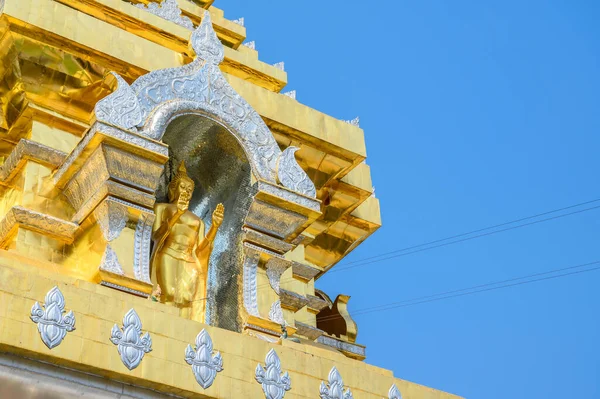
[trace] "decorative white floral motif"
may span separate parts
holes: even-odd
[[[279,62],[272,65],[274,66],[274,67],[282,71],[285,71],[285,63],[283,62]]]
[[[360,117],[353,118],[355,119],[345,121],[345,122],[357,127],[360,127]]]
[[[110,339],[113,344],[117,345],[119,354],[124,365],[131,371],[138,366],[142,360],[145,354],[151,351],[152,341],[148,331],[142,336],[142,324],[140,319],[134,309],[131,309],[125,316],[123,320],[123,329],[119,328],[116,324],[113,326]]]
[[[232,21],[232,22],[239,25],[243,27],[245,26],[245,22],[244,17],[242,17],[240,18]]]
[[[282,399],[287,391],[291,390],[291,381],[288,372],[282,374],[280,360],[274,349],[271,349],[266,356],[266,367],[264,367],[260,364],[257,365],[255,373],[256,380],[262,385],[263,391],[267,399]]]
[[[114,72],[111,72],[118,82],[118,86],[115,91],[96,103],[94,111],[97,119],[106,123],[126,129],[131,129],[142,122],[142,116],[138,98],[129,85],[121,76]]]
[[[399,390],[395,384],[393,384],[389,391],[388,395],[388,399],[402,399],[402,396]]]
[[[320,391],[320,399],[353,399],[353,396],[349,388],[344,392],[344,384],[341,376],[336,367],[334,366],[331,370],[328,377],[328,382],[327,386],[324,382],[321,382]]]
[[[256,43],[255,41],[251,41],[249,42],[243,43],[242,45],[253,50],[256,50]]]
[[[295,100],[297,95],[297,94],[296,90],[292,90],[287,92],[282,93],[282,94]]]
[[[137,7],[167,20],[175,23],[188,29],[193,30],[194,28],[193,24],[190,18],[182,16],[182,12],[178,5],[176,0],[163,0],[160,4],[155,2],[149,3],[147,6],[143,4],[136,4]]]
[[[33,305],[30,317],[38,326],[38,330],[42,340],[49,349],[52,349],[60,344],[66,336],[67,332],[72,332],[75,328],[75,318],[73,312],[69,311],[66,315],[63,315],[65,308],[65,300],[61,292],[58,287],[53,287],[46,295],[45,302],[42,306],[37,302]]]
[[[284,317],[283,312],[281,305],[281,302],[282,301],[278,300],[272,304],[269,315],[269,319],[281,325],[287,325],[287,324]]]
[[[277,178],[279,183],[292,190],[312,198],[316,198],[316,188],[306,173],[297,162],[295,158],[295,153],[300,149],[296,147],[287,147],[279,157],[277,168]]]
[[[188,345],[185,352],[185,359],[188,364],[192,366],[193,373],[198,383],[205,389],[209,388],[213,383],[217,375],[217,372],[223,371],[223,361],[220,353],[218,352],[213,355],[213,343],[208,333],[204,329],[196,336],[196,347],[194,350],[191,345]]]

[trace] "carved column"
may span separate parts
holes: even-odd
[[[274,184],[259,180],[257,193],[246,217],[244,239],[245,258],[243,271],[244,331],[250,335],[254,335],[266,340],[277,340],[281,334],[281,325],[287,325],[288,334],[292,335],[297,329],[286,322],[281,305],[280,279],[282,274],[294,264],[282,255],[295,247],[291,243],[295,237],[318,217],[320,205],[319,201]]]
[[[152,225],[154,220],[153,206],[155,201],[154,192],[165,162],[168,158],[166,145],[141,136],[133,132],[96,121],[54,175],[55,185],[61,189],[76,211],[72,221],[82,226],[83,232],[76,241],[69,261],[91,279],[105,285],[146,297],[152,290],[149,260]]]

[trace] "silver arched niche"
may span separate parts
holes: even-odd
[[[244,150],[231,132],[220,124],[202,115],[188,114],[176,118],[168,125],[162,138],[163,142],[169,145],[169,161],[165,168],[157,193],[157,202],[167,202],[166,188],[181,161],[185,162],[188,173],[195,183],[194,195],[190,204],[190,210],[205,221],[206,231],[210,228],[212,212],[219,202],[225,205],[225,216],[224,221],[218,232],[209,264],[209,273],[207,299],[207,323],[231,330],[239,330],[238,294],[243,257],[242,230],[244,220],[256,191],[251,184],[251,168]]]
[[[289,147],[282,151],[262,118],[229,84],[219,67],[224,57],[224,49],[212,27],[210,16],[206,11],[199,27],[190,36],[190,45],[196,55],[192,62],[181,67],[152,71],[138,78],[131,86],[117,74],[113,74],[118,84],[117,90],[96,104],[95,114],[104,136],[126,136],[130,144],[147,146],[146,142],[161,141],[169,145],[169,161],[158,185],[157,202],[165,202],[165,188],[174,169],[184,159],[189,175],[197,182],[191,208],[210,228],[212,211],[220,201],[225,205],[225,220],[219,231],[209,265],[207,320],[211,325],[239,331],[242,314],[266,318],[258,309],[257,271],[271,256],[279,256],[293,246],[287,243],[320,214],[320,203],[316,198],[315,186],[295,159],[296,147]],[[142,246],[150,247],[145,240]]]

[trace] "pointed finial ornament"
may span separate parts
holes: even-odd
[[[282,62],[280,62],[273,64],[274,67],[283,71],[285,71],[285,64],[282,60]]]
[[[244,27],[245,26],[245,22],[244,17],[242,17],[240,18],[232,21],[232,22],[239,25],[240,26]]]
[[[197,381],[201,385],[203,389],[209,388],[213,383],[217,375],[217,373],[223,370],[223,361],[220,352],[213,354],[213,342],[207,331],[203,329],[197,336],[195,341],[196,345],[195,349],[190,345],[186,348],[185,355],[185,361],[192,366],[192,370]]]
[[[38,330],[42,340],[49,349],[52,349],[60,344],[66,336],[67,332],[72,332],[75,328],[75,318],[73,312],[69,311],[66,315],[62,315],[65,310],[65,300],[60,290],[55,286],[46,294],[45,303],[41,305],[36,301],[32,308],[30,317],[38,326]]]
[[[388,396],[389,399],[402,399],[402,396],[399,390],[395,384],[393,384],[389,391]]]
[[[200,26],[191,34],[191,45],[197,56],[199,58],[211,64],[216,65],[220,64],[224,58],[224,51],[222,43],[219,40],[213,28],[210,13],[205,10]]]

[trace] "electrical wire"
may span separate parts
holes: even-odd
[[[600,260],[587,263],[528,275],[474,286],[411,299],[398,302],[394,302],[362,309],[352,312],[352,317],[367,314],[426,303],[454,298],[484,292],[496,290],[542,281],[554,279],[593,271],[600,269],[600,266],[579,270],[573,270],[600,264]],[[316,319],[320,322],[341,318],[343,316],[337,315],[332,315]],[[565,273],[549,276],[547,275],[559,272],[565,272]]]
[[[349,265],[359,263],[377,258],[383,256],[389,255],[425,246],[439,243],[445,241],[458,238],[492,229],[528,220],[558,212],[586,205],[600,201],[600,198],[592,200],[548,211],[502,223],[471,231],[432,241],[417,245],[396,250],[373,256],[349,262],[344,263],[344,265]]]
[[[348,270],[387,260],[427,251],[434,249],[451,245],[491,235],[541,223],[593,210],[600,208],[600,205],[597,206],[575,211],[568,213],[534,221],[494,231],[444,243],[419,249],[412,251],[389,256],[379,259],[372,260],[365,262],[352,264],[346,267],[331,270],[326,274],[330,274]],[[395,251],[391,253],[394,253],[405,251],[414,248],[425,246],[426,244],[417,246]],[[437,240],[436,242],[444,241],[449,239]],[[381,254],[376,257],[388,255],[386,254]]]
[[[463,242],[492,235],[497,233],[504,232],[561,218],[593,210],[600,208],[600,205],[593,207],[551,217],[511,227],[453,241],[433,246],[427,246],[432,244],[441,243],[445,241],[504,226],[535,218],[593,203],[600,201],[600,198],[553,210],[487,227],[455,235],[442,239],[432,241],[377,255],[348,263],[345,263],[346,267],[331,269],[323,276],[352,269],[387,260],[401,257]],[[295,281],[293,277],[280,281],[280,285],[288,282]],[[416,248],[420,249],[404,253],[400,253]],[[268,285],[268,283],[257,286],[261,288]],[[379,259],[375,259],[387,255],[394,255]]]

